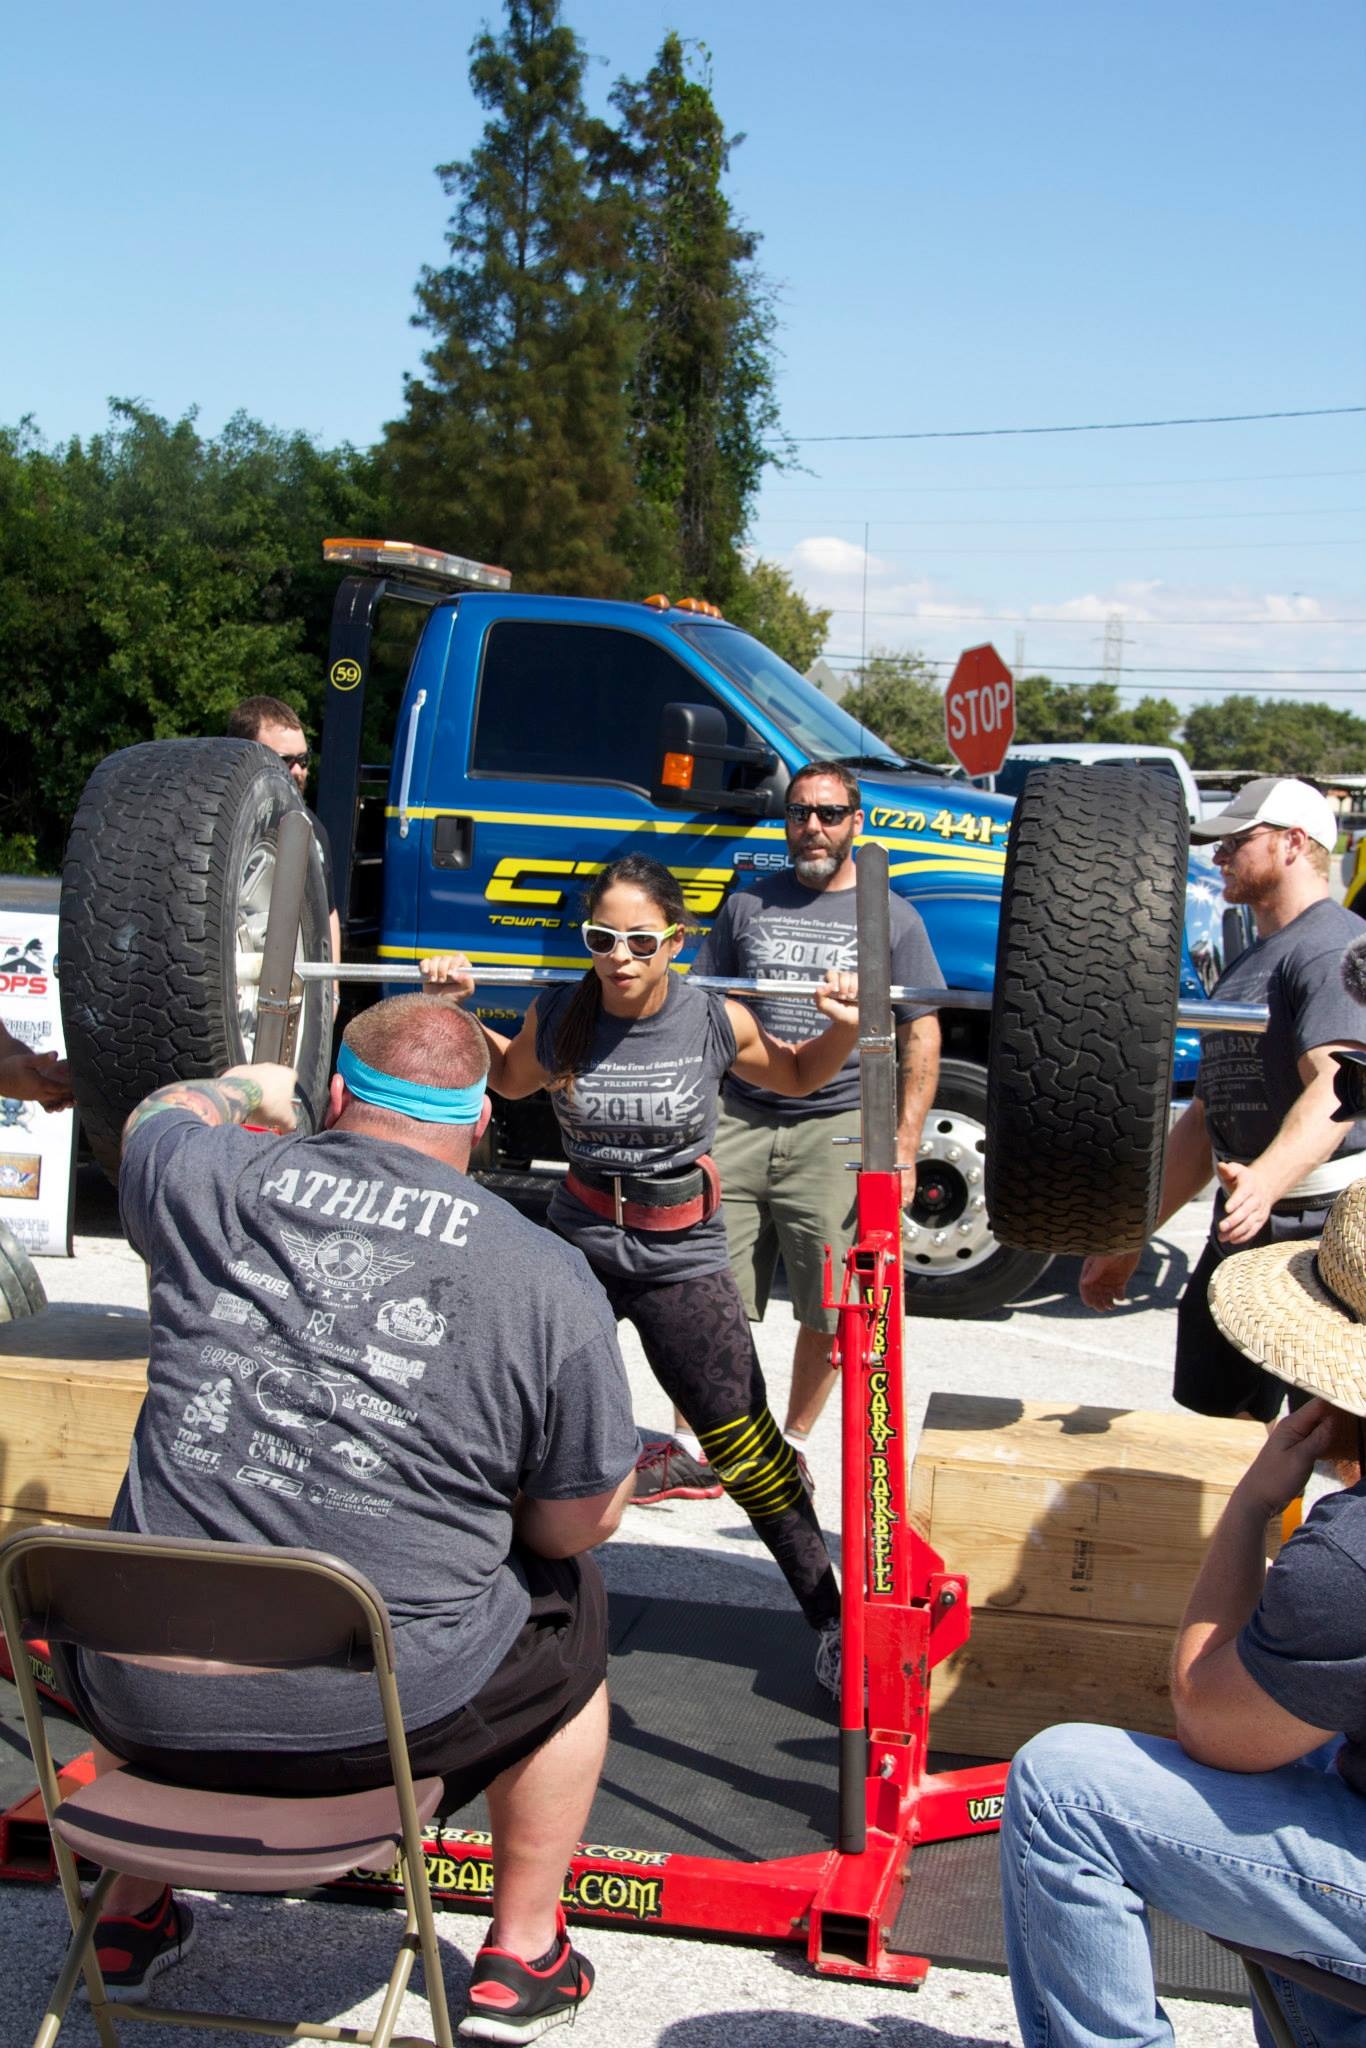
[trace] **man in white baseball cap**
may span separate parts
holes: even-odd
[[[1174,1390],[1177,1401],[1198,1413],[1273,1419],[1285,1395],[1283,1382],[1228,1342],[1211,1319],[1207,1298],[1211,1276],[1225,1257],[1250,1246],[1318,1236],[1333,1195],[1366,1171],[1366,1122],[1335,1123],[1334,1048],[1362,1044],[1362,1012],[1341,984],[1341,960],[1348,943],[1363,934],[1363,921],[1330,899],[1328,876],[1338,821],[1323,794],[1294,777],[1263,777],[1248,783],[1226,809],[1192,827],[1192,838],[1213,844],[1227,903],[1249,908],[1258,936],[1225,970],[1211,992],[1215,1000],[1268,1006],[1266,1033],[1205,1032],[1193,1099],[1168,1135],[1158,1226],[1215,1180],[1215,1202],[1208,1244],[1186,1283],[1178,1313]],[[1107,1311],[1123,1298],[1140,1253],[1091,1256],[1083,1265],[1079,1291],[1089,1307]]]
[[[1261,826],[1281,830],[1299,828],[1308,838],[1331,854],[1338,836],[1338,818],[1325,795],[1300,779],[1285,777],[1266,777],[1247,782],[1227,808],[1192,825],[1189,837],[1198,844],[1216,842]]]
[[[1211,1311],[1225,1336],[1311,1399],[1276,1425],[1231,1496],[1211,1540],[1177,1636],[1171,1681],[1176,1740],[1078,1724],[1049,1729],[1018,1752],[1010,1771],[1001,1839],[1008,1964],[1025,2048],[1094,2048],[1102,2041],[1154,2048],[1173,2039],[1154,1988],[1147,1910],[1155,1906],[1222,1939],[1338,1974],[1342,2001],[1361,1996],[1366,1977],[1366,1487],[1362,1474],[1366,1405],[1366,1181],[1336,1197],[1319,1243],[1275,1243],[1221,1263],[1211,1289]],[[1295,2042],[1322,2048],[1361,2048],[1366,2017],[1277,1971],[1271,1978]],[[1302,1490],[1316,1464],[1338,1480],[1267,1568],[1267,1527]],[[1270,2048],[1271,2032],[1259,2015],[1257,2041]]]

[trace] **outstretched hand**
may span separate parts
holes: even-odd
[[[462,1002],[474,991],[475,983],[471,964],[463,953],[430,955],[420,960],[419,965],[425,992],[451,995],[458,1002]]]
[[[38,1052],[24,1049],[12,1051],[0,1058],[0,1097],[35,1101],[48,1112],[72,1108],[74,1100],[67,1062],[56,1052]]]
[[[1225,1195],[1224,1211],[1218,1226],[1218,1236],[1221,1242],[1232,1245],[1245,1245],[1256,1237],[1266,1224],[1277,1196],[1255,1164],[1224,1161],[1217,1164],[1216,1171]]]
[[[814,998],[816,1006],[830,1023],[857,1028],[859,1020],[858,999],[858,978],[856,974],[831,968],[827,971],[824,981]]]
[[[1127,1299],[1127,1288],[1141,1256],[1139,1252],[1091,1255],[1083,1261],[1078,1288],[1082,1302],[1093,1310],[1104,1312],[1112,1309]]]

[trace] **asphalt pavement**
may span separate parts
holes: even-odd
[[[581,2048],[626,2041],[647,2048],[974,2048],[1020,2041],[1005,1976],[936,1967],[919,1993],[817,1978],[794,1950],[736,1946],[584,1925],[577,1937],[599,1971],[597,1986],[576,2025]],[[916,1320],[908,1330],[908,1405],[913,1438],[932,1390],[1124,1408],[1169,1409],[1175,1300],[1205,1235],[1206,1206],[1195,1203],[1173,1220],[1138,1272],[1132,1305],[1100,1319],[1076,1300],[1076,1262],[1056,1261],[1021,1306],[974,1320]],[[208,1896],[196,1903],[202,1935],[195,1955],[160,1986],[159,2002],[227,2006],[250,2003],[263,2012],[354,2025],[372,2021],[378,2008],[392,1917],[377,1907]],[[629,1510],[623,1530],[600,1556],[613,1589],[677,1599],[783,1607],[791,1596],[743,1517],[725,1501]],[[0,1885],[0,2043],[28,2043],[60,1960],[66,1921],[53,1887]],[[75,1258],[39,1264],[49,1298],[97,1314],[110,1306],[145,1307],[144,1268],[118,1234],[112,1199],[83,1178]],[[1172,2000],[1167,2007],[1180,2048],[1238,2048],[1253,2041],[1250,2014],[1227,2006]],[[794,1324],[786,1301],[777,1301],[758,1335],[774,1410],[783,1413]],[[458,2008],[483,1921],[464,1913],[439,1915],[448,1992]],[[671,1416],[629,1329],[622,1332],[640,1425],[665,1431]],[[821,1510],[838,1510],[838,1430],[832,1409],[814,1437],[810,1456]],[[97,2039],[86,2012],[74,2012],[61,2039],[88,2048]],[[201,2048],[203,2032],[161,2026],[162,2048]],[[402,2024],[412,2034],[426,2031],[425,2000],[410,1993]]]

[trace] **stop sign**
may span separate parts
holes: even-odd
[[[959,659],[944,695],[947,742],[952,753],[970,776],[994,774],[1001,766],[1014,733],[1014,686],[1011,672],[990,643],[966,650]]]

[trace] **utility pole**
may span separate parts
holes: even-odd
[[[1123,649],[1126,644],[1123,613],[1114,609],[1107,616],[1105,629],[1103,655],[1103,679],[1105,683],[1120,687],[1122,680]]]
[[[866,520],[864,524],[863,549],[861,635],[860,666],[860,682],[866,681],[866,645],[869,524]]]
[[[1017,689],[1023,677],[1025,669],[1025,632],[1021,629],[1017,629],[1014,634],[1014,650],[1013,671],[1014,679]]]

